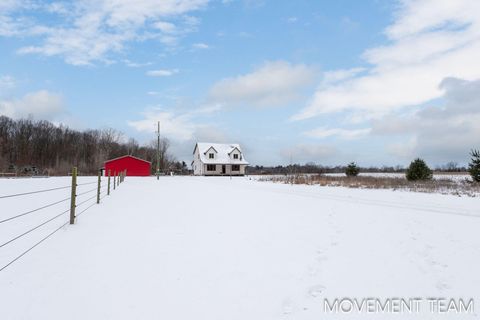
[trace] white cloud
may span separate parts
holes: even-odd
[[[171,76],[178,73],[180,71],[177,69],[173,69],[169,70],[165,69],[161,69],[159,70],[151,70],[146,72],[146,75],[153,77],[166,77]]]
[[[416,152],[415,151],[417,145],[417,141],[416,137],[410,137],[406,142],[402,142],[398,143],[399,142],[392,143],[386,146],[386,151],[390,154],[398,158],[403,159],[406,161],[413,159],[419,156],[415,156]]]
[[[326,86],[339,83],[340,82],[350,79],[354,77],[365,70],[365,68],[354,68],[350,69],[343,69],[325,72],[323,75],[322,83],[321,84],[322,86]]]
[[[210,48],[209,45],[208,45],[204,43],[196,43],[191,46],[195,49],[208,49]]]
[[[172,23],[163,21],[159,21],[155,23],[154,24],[153,26],[158,29],[165,33],[172,34],[170,33],[174,33],[177,31],[177,27]]]
[[[31,116],[35,119],[40,119],[53,120],[58,116],[65,112],[65,108],[63,99],[60,95],[43,90],[27,94],[23,97],[21,99],[0,101],[0,114],[15,119],[23,118]]]
[[[287,20],[288,23],[296,23],[298,20],[298,18],[296,17],[289,17]]]
[[[10,89],[14,88],[16,84],[16,82],[14,78],[8,75],[2,75],[4,76],[0,76],[0,90],[4,91]]]
[[[128,59],[124,59],[123,62],[124,62],[126,66],[133,68],[138,68],[152,65],[154,63],[150,62],[146,62],[142,63],[131,61]]]
[[[195,31],[199,20],[186,14],[203,8],[210,0],[139,0],[135,1],[115,0],[81,0],[70,3],[50,3],[36,2],[32,6],[18,5],[19,1],[9,1],[0,5],[0,35],[9,36],[19,35],[23,37],[33,36],[40,37],[40,44],[24,47],[17,50],[21,54],[29,54],[34,53],[49,56],[63,56],[66,62],[75,65],[87,65],[97,61],[109,62],[111,53],[122,51],[128,42],[156,39],[167,45],[175,45],[179,38],[186,33]],[[36,12],[43,11],[56,15],[55,19],[41,22],[35,21]],[[175,19],[175,23],[164,21],[167,19]]]
[[[160,108],[156,108],[150,109],[142,113],[143,120],[133,121],[128,121],[128,125],[141,132],[154,132],[158,121],[160,121],[162,134],[172,139],[182,141],[190,141],[207,136],[212,137],[216,129],[210,125],[202,123],[198,123],[196,120],[199,116],[212,114],[222,109],[217,105],[206,105],[192,111],[181,113],[169,110],[164,110]]]
[[[10,16],[13,11],[23,9],[27,7],[27,1],[21,0],[2,0],[0,3],[0,36],[11,36],[18,35],[21,29],[23,29],[23,25],[20,19],[15,18]]]
[[[204,125],[202,126],[198,126],[194,132],[193,131],[193,136],[194,142],[200,142],[223,143],[227,143],[229,140],[226,133],[213,126]]]
[[[480,144],[480,80],[474,81],[468,81],[451,78],[442,82],[442,88],[445,92],[445,104],[438,106],[429,106],[410,114],[394,116],[390,115],[373,122],[372,134],[384,136],[394,136],[405,137],[407,141],[392,143],[386,147],[394,155],[409,159],[420,156],[438,164],[453,161],[464,163],[468,160],[468,151],[473,148],[479,148]]]
[[[21,7],[25,2],[26,1],[14,0],[2,0],[0,3],[0,12],[3,12],[11,10],[15,8]]]
[[[331,159],[339,154],[339,151],[334,147],[329,145],[307,144],[301,144],[295,146],[283,149],[280,151],[280,155],[287,161],[294,163],[304,162],[308,162],[312,161],[317,163],[324,162]]]
[[[171,110],[167,110],[159,108],[151,108],[142,113],[142,120],[128,121],[128,125],[138,131],[147,134],[153,139],[155,133],[157,128],[157,121],[161,122],[161,136],[166,138],[172,141],[171,148],[172,153],[178,157],[178,160],[184,160],[190,165],[193,148],[196,142],[201,141],[218,142],[220,143],[229,141],[228,136],[220,127],[218,123],[212,124],[205,120],[206,118],[220,110],[219,106],[210,106],[201,106],[194,110],[181,112],[176,108]]]
[[[357,129],[353,129],[331,128],[321,127],[309,131],[305,131],[303,134],[309,137],[321,139],[330,137],[337,136],[342,139],[348,140],[357,139],[363,137],[367,135],[371,132],[371,128]]]
[[[134,121],[129,121],[128,125],[134,128],[138,131],[145,132],[155,132],[157,123],[159,120],[161,124],[161,134],[170,138],[181,140],[190,140],[196,128],[188,114],[177,115],[170,111],[156,110],[152,110],[142,113],[144,120]]]
[[[330,84],[320,86],[307,106],[300,112],[291,118],[295,120],[307,119],[321,114],[338,112],[348,110],[355,112],[372,112],[376,114],[384,114],[406,106],[417,105],[441,97],[444,92],[439,85],[444,78],[452,76],[468,80],[473,80],[480,77],[480,65],[477,60],[480,55],[480,2],[476,0],[433,0],[417,1],[403,0],[399,9],[396,13],[394,23],[385,30],[390,44],[371,48],[364,53],[364,57],[369,66],[364,72],[347,74],[344,78]]]
[[[221,80],[210,89],[209,95],[212,100],[224,104],[249,104],[257,106],[279,106],[284,105],[298,97],[299,92],[312,83],[315,75],[315,70],[303,64],[293,65],[284,61],[275,61],[273,62],[267,62],[262,66],[251,73]]]

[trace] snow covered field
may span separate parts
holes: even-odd
[[[424,310],[419,314],[333,314],[324,312],[324,299],[348,298],[434,297],[474,299],[476,312],[480,305],[480,199],[431,194],[280,184],[250,180],[246,178],[162,177],[159,182],[154,178],[129,178],[114,192],[80,216],[74,226],[68,225],[0,273],[0,319],[116,319],[230,319],[468,319],[478,319],[478,314],[435,314]],[[47,203],[69,197],[69,189],[27,197],[0,199],[0,220]],[[0,224],[0,242],[4,242],[20,232],[69,208],[66,202],[13,221]],[[68,185],[69,178],[43,179],[0,179],[0,195]],[[0,249],[0,266],[67,220],[67,215]],[[96,178],[82,178],[86,184]],[[91,186],[84,186],[85,193]]]

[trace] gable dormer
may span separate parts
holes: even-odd
[[[218,153],[216,149],[212,146],[211,147],[207,149],[207,150],[204,154],[206,157],[206,159],[211,160],[215,159],[217,157],[217,153]]]
[[[228,156],[229,154],[230,159],[235,160],[242,160],[242,154],[240,150],[236,147],[235,147],[229,152]]]

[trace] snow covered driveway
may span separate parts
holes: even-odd
[[[276,184],[239,178],[163,177],[158,181],[153,178],[129,178],[110,196],[78,218],[77,224],[68,226],[0,273],[0,319],[89,319],[206,319],[210,320],[323,319],[372,319],[437,319],[438,315],[427,313],[416,315],[383,315],[333,314],[324,312],[324,299],[375,297],[430,297],[475,298],[476,309],[480,308],[480,199],[382,190],[357,190],[327,187]],[[451,315],[443,315],[441,319],[475,319],[476,315]],[[8,193],[10,180],[0,180],[0,194]]]

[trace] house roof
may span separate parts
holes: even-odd
[[[106,160],[105,163],[107,163],[124,158],[131,158],[141,161],[151,164],[151,162],[134,156],[130,155],[123,155],[125,156],[121,156],[113,159]]]
[[[239,144],[230,144],[208,143],[200,142],[195,145],[194,152],[198,148],[201,161],[206,164],[243,164],[247,165],[250,164],[246,161],[240,146]],[[237,148],[241,155],[240,159],[234,159],[230,158],[230,153]],[[208,159],[206,152],[211,148],[215,149],[216,153],[215,159]]]

